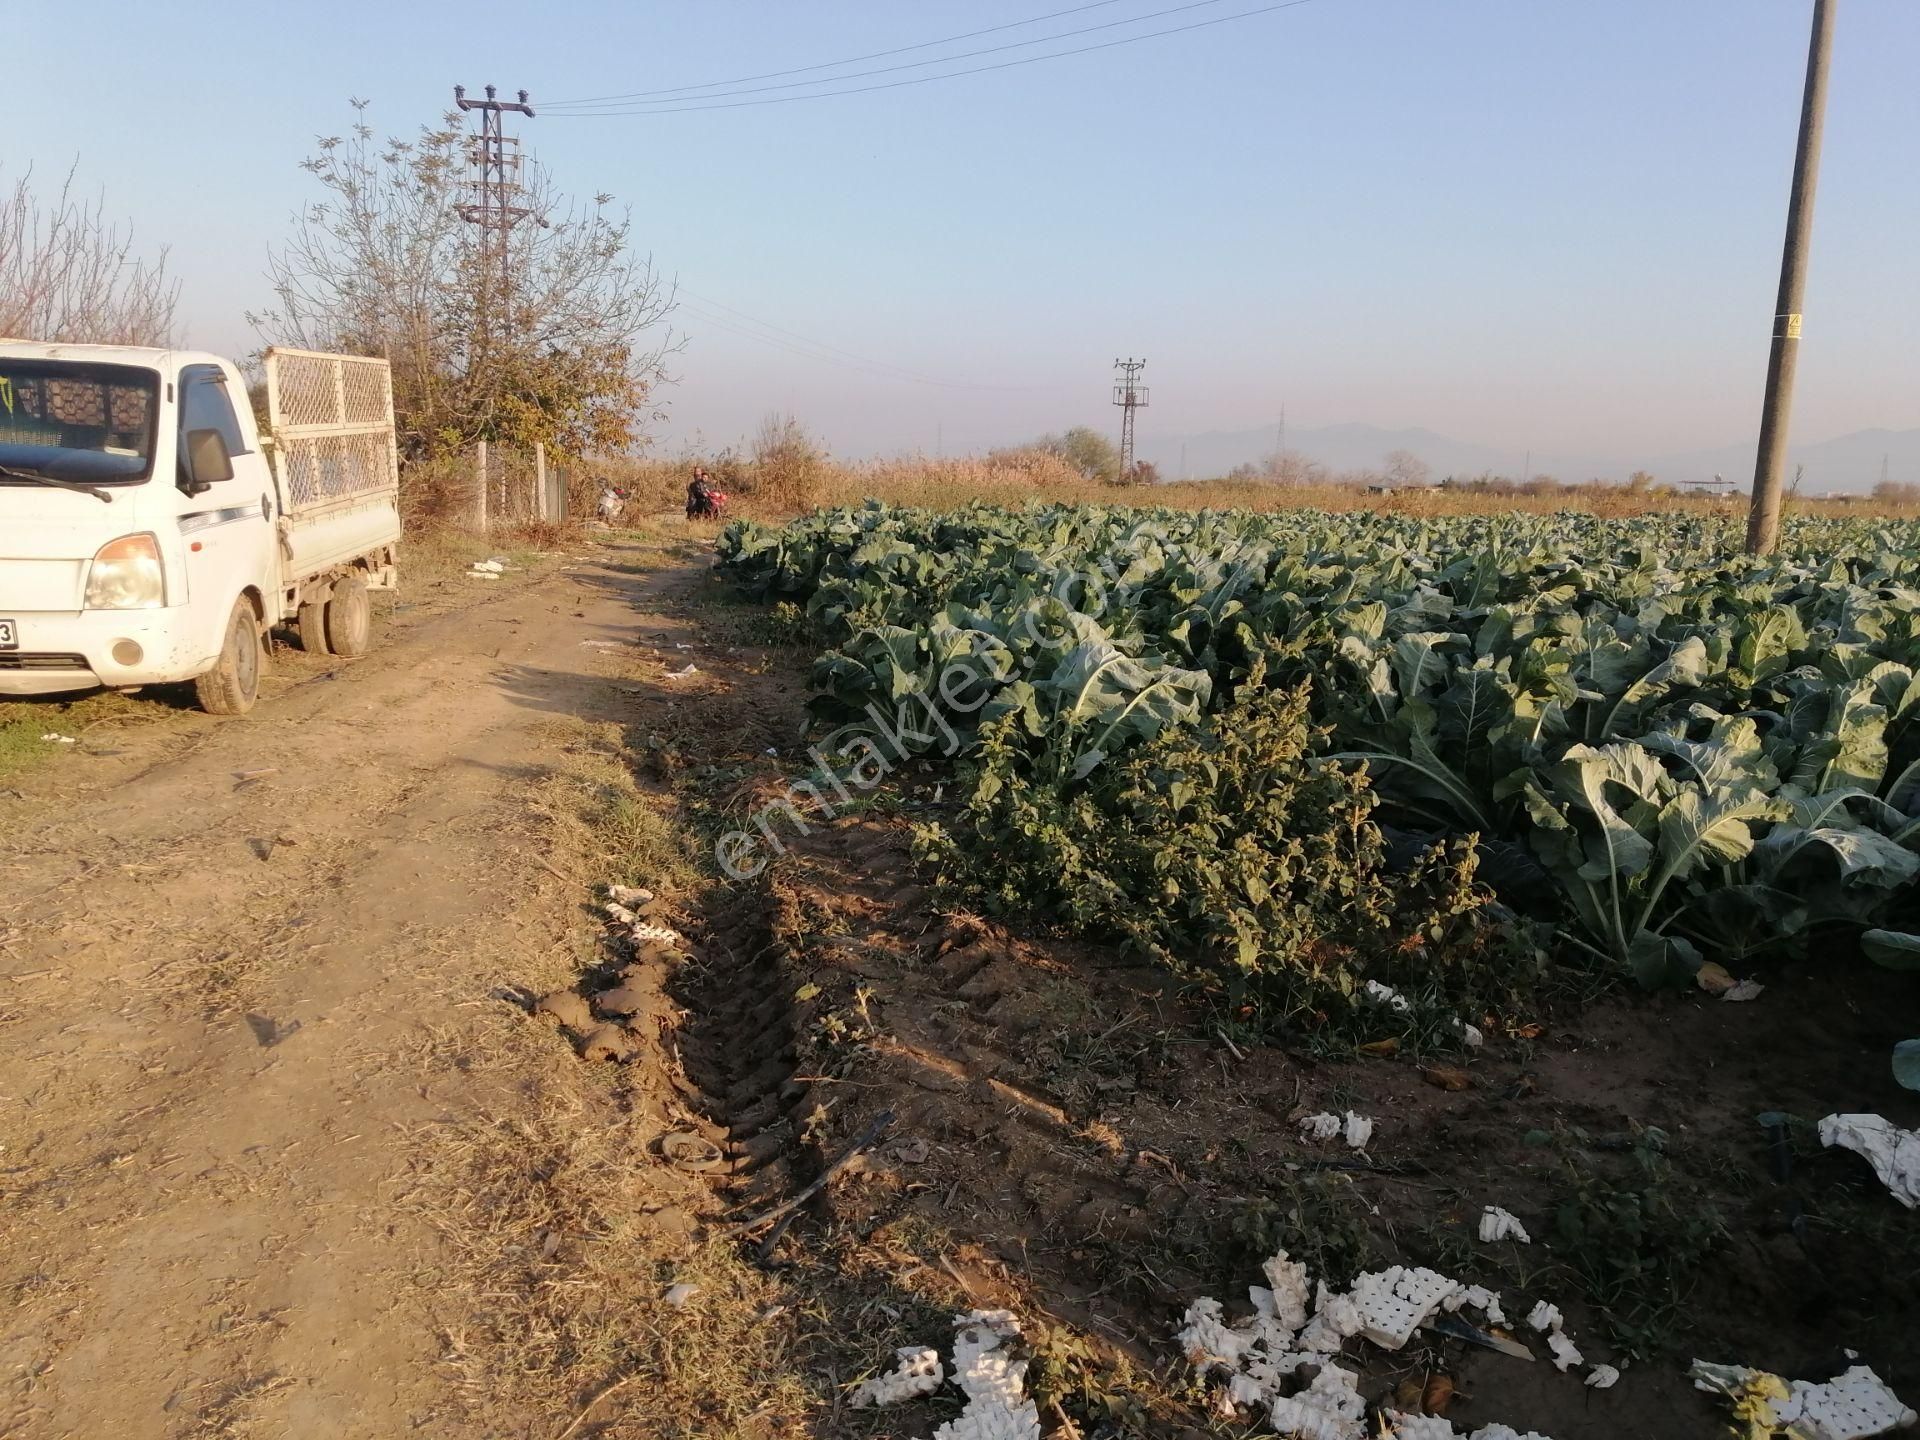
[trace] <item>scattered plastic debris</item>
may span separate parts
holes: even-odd
[[[505,561],[497,557],[473,562],[468,572],[469,578],[499,578],[508,567]]]
[[[1809,1440],[1861,1440],[1920,1423],[1920,1418],[1868,1367],[1855,1365],[1825,1384],[1787,1380],[1770,1372],[1696,1360],[1688,1372],[1698,1390],[1722,1394],[1733,1402],[1737,1417],[1754,1425],[1758,1434],[1789,1429]]]
[[[609,896],[614,903],[628,907],[642,906],[651,902],[655,897],[654,892],[643,887],[632,887],[612,884],[608,889]]]
[[[1547,1345],[1555,1368],[1564,1373],[1584,1363],[1584,1357],[1569,1336],[1564,1333],[1564,1319],[1557,1307],[1545,1301],[1537,1302],[1529,1315],[1526,1323],[1536,1331],[1546,1332]]]
[[[1177,1338],[1188,1361],[1203,1375],[1215,1374],[1223,1383],[1215,1398],[1224,1415],[1245,1407],[1265,1406],[1275,1431],[1318,1440],[1362,1440],[1364,1407],[1356,1374],[1333,1362],[1344,1341],[1358,1335],[1387,1350],[1402,1349],[1418,1328],[1448,1311],[1470,1306],[1488,1313],[1492,1323],[1501,1323],[1498,1295],[1481,1287],[1465,1287],[1428,1269],[1397,1267],[1358,1276],[1347,1292],[1335,1292],[1323,1281],[1315,1285],[1311,1319],[1307,1313],[1308,1272],[1282,1251],[1262,1266],[1268,1286],[1251,1286],[1248,1293],[1256,1314],[1244,1322],[1228,1324],[1219,1301],[1205,1296],[1190,1304]],[[1430,1433],[1452,1436],[1452,1427]]]
[[[1517,1432],[1503,1424],[1491,1424],[1469,1434],[1458,1430],[1446,1418],[1427,1415],[1411,1415],[1389,1409],[1383,1412],[1391,1426],[1391,1434],[1395,1440],[1464,1440],[1549,1440],[1536,1432]]]
[[[1838,1145],[1859,1154],[1868,1160],[1880,1180],[1900,1203],[1910,1209],[1920,1206],[1920,1131],[1903,1131],[1878,1114],[1835,1114],[1822,1119],[1817,1128],[1823,1146]]]
[[[665,679],[685,679],[699,674],[697,667],[690,662],[682,670],[667,672]]]
[[[699,1290],[699,1286],[687,1283],[679,1283],[670,1287],[663,1296],[664,1303],[673,1308],[683,1308],[687,1303]]]
[[[1722,1000],[1728,1002],[1746,1002],[1757,998],[1766,988],[1762,983],[1749,979],[1745,979],[1737,982],[1721,995]]]
[[[1598,1364],[1591,1369],[1584,1382],[1586,1387],[1600,1390],[1609,1389],[1617,1383],[1620,1377],[1619,1368],[1610,1365]]]
[[[1531,1244],[1530,1236],[1520,1221],[1513,1215],[1501,1207],[1489,1205],[1484,1208],[1479,1224],[1478,1235],[1481,1242],[1492,1243],[1512,1238],[1523,1244]]]
[[[1298,1122],[1304,1138],[1315,1141],[1329,1140],[1340,1134],[1344,1125],[1340,1117],[1329,1112],[1321,1112],[1303,1118]]]
[[[1325,1112],[1305,1117],[1298,1122],[1304,1139],[1316,1141],[1324,1141],[1343,1136],[1346,1145],[1356,1150],[1365,1148],[1372,1136],[1375,1121],[1349,1110],[1344,1118]]]
[[[1443,1302],[1443,1308],[1450,1312],[1456,1311],[1464,1307],[1481,1311],[1489,1324],[1505,1326],[1508,1322],[1499,1294],[1484,1287],[1475,1285],[1465,1287]]]
[[[1357,1388],[1358,1377],[1352,1372],[1330,1363],[1323,1366],[1305,1389],[1295,1396],[1274,1398],[1269,1406],[1272,1427],[1281,1434],[1295,1436],[1302,1440],[1343,1440],[1362,1434],[1360,1424],[1366,1405]]]
[[[1368,980],[1364,987],[1364,992],[1372,999],[1386,1006],[1397,1013],[1408,1013],[1411,1009],[1411,1003],[1394,989],[1378,981]]]
[[[1375,980],[1368,980],[1363,988],[1363,993],[1369,998],[1385,1006],[1397,1014],[1409,1014],[1413,1006],[1408,999],[1393,988]],[[1480,1048],[1484,1042],[1484,1036],[1478,1028],[1453,1016],[1450,1020],[1451,1026],[1469,1048]]]
[[[78,743],[76,738],[56,732],[47,732],[40,735],[41,742],[71,745]]]
[[[905,1346],[896,1351],[897,1367],[886,1375],[864,1381],[854,1389],[848,1402],[852,1408],[887,1407],[932,1393],[945,1381],[945,1372],[933,1347]]]

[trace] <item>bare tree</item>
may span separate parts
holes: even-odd
[[[1396,449],[1385,456],[1385,474],[1389,482],[1397,487],[1419,487],[1430,483],[1431,469],[1426,462],[1412,452],[1404,449]]]
[[[630,250],[630,219],[604,193],[583,206],[565,200],[539,165],[527,163],[518,202],[531,213],[510,235],[505,266],[481,247],[479,228],[460,219],[468,140],[455,113],[411,138],[382,139],[360,118],[346,136],[325,138],[304,165],[327,194],[296,217],[293,236],[269,258],[277,308],[249,318],[268,341],[385,355],[393,364],[396,412],[410,453],[425,454],[486,438],[524,445],[539,441],[571,454],[626,450],[658,411],[654,398],[675,344],[663,327],[674,300],[647,258]]]
[[[64,342],[163,345],[171,343],[179,285],[167,277],[165,248],[151,260],[135,257],[132,227],[108,222],[101,197],[87,201],[75,195],[76,166],[68,172],[56,195],[46,202],[34,195],[31,170],[18,177],[0,200],[0,336]]]

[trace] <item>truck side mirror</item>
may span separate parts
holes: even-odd
[[[185,438],[189,474],[196,487],[203,488],[211,484],[233,479],[234,473],[231,458],[223,438],[217,429],[207,428],[188,431]]]

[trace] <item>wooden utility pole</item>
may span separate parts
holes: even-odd
[[[1757,556],[1771,553],[1778,540],[1782,480],[1802,319],[1802,309],[1827,89],[1835,0],[1814,0],[1812,31],[1756,463],[1747,534],[1747,551]]]

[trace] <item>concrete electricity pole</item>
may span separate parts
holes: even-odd
[[[1835,0],[1815,0],[1803,101],[1747,534],[1747,552],[1763,556],[1775,549],[1779,529],[1782,477],[1787,446],[1791,401],[1802,322],[1802,308],[1827,90]]]
[[[1148,405],[1148,389],[1137,384],[1137,376],[1146,361],[1129,359],[1123,360],[1115,359],[1115,369],[1123,373],[1123,379],[1113,387],[1113,404],[1123,407],[1123,420],[1121,436],[1121,483],[1132,483],[1134,472],[1135,411]]]

